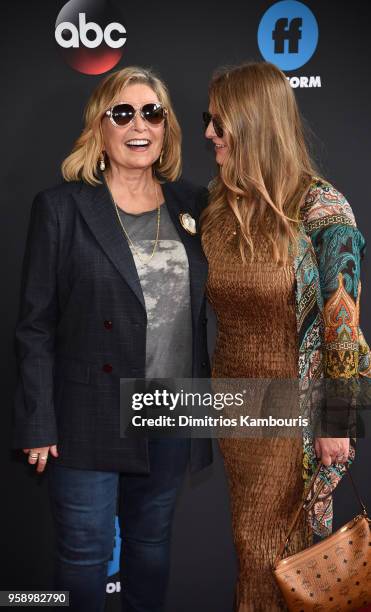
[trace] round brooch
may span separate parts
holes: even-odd
[[[180,213],[179,216],[180,223],[187,233],[194,236],[197,232],[195,219],[188,213]]]

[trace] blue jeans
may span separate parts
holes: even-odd
[[[188,439],[153,439],[148,441],[151,471],[149,475],[123,474],[112,472],[82,470],[49,464],[48,468],[50,496],[56,531],[56,566],[55,589],[70,590],[70,610],[74,612],[102,612],[104,608],[108,561],[111,557],[114,543],[117,500],[119,494],[119,517],[122,542],[121,547],[121,599],[123,612],[163,612],[170,564],[170,545],[171,527],[177,493],[184,476],[189,458],[190,444]]]

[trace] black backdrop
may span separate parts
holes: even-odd
[[[1,221],[2,271],[2,339],[1,348],[2,398],[2,538],[1,589],[46,588],[50,586],[53,538],[44,478],[36,477],[24,464],[24,459],[9,451],[9,426],[15,375],[13,332],[17,312],[20,271],[31,200],[37,191],[60,181],[59,166],[81,129],[83,105],[101,76],[89,76],[75,71],[65,63],[54,40],[55,20],[65,2],[58,0],[12,0],[1,5],[1,111],[2,158],[1,169],[2,201]],[[205,185],[214,172],[213,155],[203,139],[200,114],[207,106],[207,82],[214,68],[220,65],[262,58],[257,43],[257,30],[263,12],[274,3],[254,0],[217,2],[209,0],[174,3],[166,0],[157,3],[116,0],[110,3],[127,30],[127,39],[118,68],[133,64],[153,67],[168,83],[184,135],[184,176]],[[369,172],[370,168],[370,123],[371,119],[369,65],[370,61],[369,8],[365,1],[311,0],[305,3],[316,16],[319,28],[318,47],[309,62],[289,75],[320,75],[321,87],[295,89],[302,113],[313,131],[312,142],[316,160],[323,174],[348,196],[366,239],[371,240]],[[231,539],[227,494],[222,466],[219,457],[214,466],[186,483],[179,502],[174,531],[173,558],[168,611],[227,612],[231,610],[236,566]],[[366,500],[371,508],[370,469],[371,449],[367,439],[358,441],[358,456],[354,471]],[[363,285],[361,321],[367,338],[371,338],[371,278],[367,256],[363,268]],[[336,493],[336,527],[349,518],[358,510],[345,480]],[[107,609],[118,610],[117,595],[108,596]],[[108,579],[113,590],[118,577],[114,575]]]

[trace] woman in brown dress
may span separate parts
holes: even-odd
[[[211,183],[209,205],[204,211],[201,222],[203,247],[209,263],[208,296],[217,316],[218,333],[213,365],[213,378],[299,379],[299,353],[298,320],[294,258],[301,210],[325,210],[331,195],[331,203],[346,214],[351,209],[343,196],[327,183],[313,178],[315,173],[306,148],[295,97],[284,74],[272,64],[262,62],[242,66],[216,74],[209,87],[209,111],[204,113],[205,135],[214,144],[219,173]],[[303,493],[303,441],[301,437],[249,438],[228,437],[219,440],[229,482],[234,538],[239,560],[239,575],[235,608],[239,612],[265,612],[287,609],[273,578],[271,566],[288,529],[289,523]],[[350,453],[349,438],[316,438],[313,442],[313,454],[326,466],[337,465],[341,470]],[[312,532],[304,518],[297,529],[290,548],[292,554],[311,544]]]

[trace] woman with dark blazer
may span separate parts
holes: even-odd
[[[57,539],[55,588],[69,590],[72,610],[95,612],[104,610],[107,563],[112,554],[117,496],[120,500],[122,608],[126,612],[162,612],[169,569],[170,531],[176,496],[188,463],[194,471],[211,463],[211,446],[208,440],[120,438],[120,378],[205,377],[209,375],[204,292],[207,268],[197,231],[198,218],[206,192],[178,179],[181,165],[181,133],[165,85],[152,72],[131,66],[108,76],[97,88],[86,105],[85,128],[62,167],[65,183],[36,195],[33,205],[24,263],[19,320],[16,333],[19,373],[15,407],[14,447],[22,448],[39,473],[48,465],[49,487]]]

